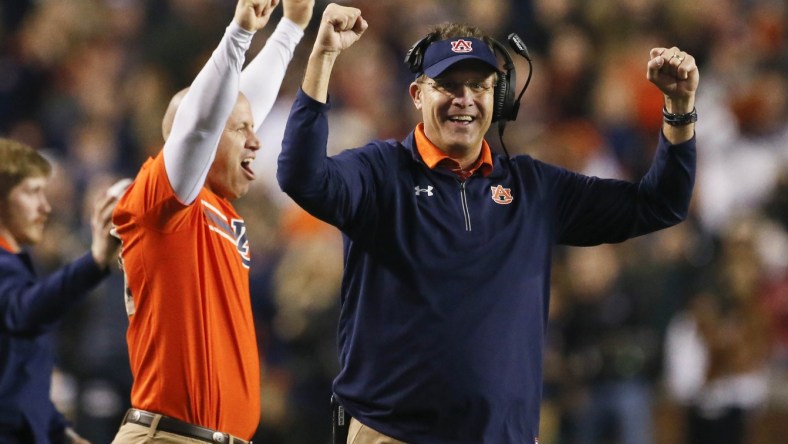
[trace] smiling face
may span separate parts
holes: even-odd
[[[475,60],[460,61],[443,72],[436,78],[422,77],[410,85],[410,94],[417,109],[421,110],[425,134],[429,140],[445,153],[461,163],[476,161],[480,152],[483,138],[492,122],[494,99],[495,72],[487,65]]]
[[[0,202],[0,234],[17,247],[24,245],[34,245],[42,240],[45,224],[51,211],[51,207],[46,197],[45,193],[49,178],[41,176],[31,176],[24,179],[10,191],[4,202]]]
[[[206,179],[206,187],[218,195],[229,200],[234,200],[243,196],[248,192],[251,182],[256,177],[250,165],[260,147],[260,142],[254,131],[251,107],[245,96],[240,93],[238,99],[222,133],[214,161]]]

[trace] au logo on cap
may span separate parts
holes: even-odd
[[[473,51],[472,46],[472,42],[467,40],[461,39],[451,42],[452,52],[459,53],[469,53]]]

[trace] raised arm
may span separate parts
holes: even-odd
[[[179,199],[186,204],[193,202],[203,185],[215,155],[219,139],[238,97],[241,71],[245,55],[255,32],[266,25],[279,0],[238,0],[233,22],[229,25],[221,42],[183,97],[175,112],[172,127],[164,146],[164,161],[170,183]]]
[[[288,66],[292,59],[297,45],[304,35],[304,30],[308,25],[311,19],[314,7],[314,0],[282,0],[284,17],[279,23],[261,51],[242,71],[240,81],[240,88],[251,104],[254,118],[254,126],[258,132],[258,136],[263,138],[259,132],[262,124],[275,102]]]
[[[327,103],[329,79],[335,62],[340,53],[354,44],[361,36],[368,26],[359,9],[351,7],[345,7],[332,3],[327,6],[322,16],[316,39],[308,61],[302,86],[303,91],[312,98],[323,103]]]

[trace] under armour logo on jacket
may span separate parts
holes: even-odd
[[[425,188],[421,188],[418,186],[414,187],[415,191],[415,195],[419,196],[422,193],[427,193],[427,196],[433,196],[433,186],[430,185]]]
[[[505,188],[500,185],[495,186],[491,186],[492,200],[496,203],[502,205],[508,205],[513,201],[513,197],[511,193],[511,188]]]

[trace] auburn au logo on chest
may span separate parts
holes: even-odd
[[[245,222],[240,219],[230,219],[226,216],[217,208],[204,200],[201,200],[204,214],[208,223],[209,229],[215,232],[233,245],[238,253],[244,267],[249,268],[251,263],[250,250]]]
[[[501,184],[496,186],[491,186],[491,197],[494,202],[501,205],[507,205],[513,202],[513,197],[511,192],[511,188],[504,188]]]

